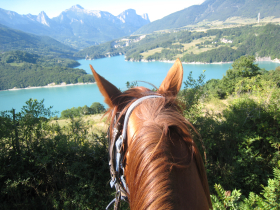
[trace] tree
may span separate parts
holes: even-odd
[[[98,114],[104,112],[106,110],[104,106],[100,103],[98,102],[94,102],[90,107],[92,114]]]
[[[87,115],[90,114],[90,108],[86,105],[82,107],[81,110],[81,111],[83,115]]]
[[[250,77],[255,76],[259,74],[261,69],[259,68],[257,64],[254,64],[255,58],[254,56],[241,56],[239,59],[235,60],[233,64],[232,65],[233,69],[231,70],[233,71],[229,73],[228,77],[230,78],[233,75],[231,73],[233,73],[235,75],[243,77]]]
[[[189,74],[187,79],[184,83],[185,86],[184,89],[181,94],[183,95],[187,108],[187,109],[191,108],[194,104],[197,104],[199,99],[200,99],[203,94],[203,86],[205,83],[205,73],[204,75],[205,69],[196,81],[192,76],[192,70]]]
[[[138,85],[137,81],[131,82],[131,84],[128,80],[126,83],[126,86],[128,89],[133,88],[138,86]]]
[[[28,99],[30,100],[26,101],[26,105],[22,107],[22,109],[20,113],[20,119],[19,123],[21,126],[23,130],[24,136],[24,138],[29,149],[29,147],[33,138],[38,139],[42,132],[44,131],[40,128],[42,128],[43,122],[45,122],[49,120],[46,118],[49,118],[55,114],[51,111],[52,107],[46,108],[45,109],[44,103],[44,99],[40,101],[36,99]]]
[[[233,93],[235,90],[235,86],[238,82],[239,81],[245,78],[250,78],[257,75],[261,74],[261,70],[256,63],[255,65],[254,63],[255,57],[253,56],[241,56],[239,59],[235,60],[233,64],[232,65],[232,69],[227,70],[226,75],[222,79],[219,85],[219,93],[218,93],[221,97],[222,98]]]
[[[30,117],[35,118],[46,117],[46,118],[50,117],[55,113],[51,112],[52,106],[48,107],[50,108],[45,108],[44,103],[44,99],[40,101],[39,101],[36,99],[28,99],[30,100],[26,101],[26,105],[22,107],[21,113],[23,117]]]

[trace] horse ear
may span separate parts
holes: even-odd
[[[170,69],[166,77],[160,86],[158,92],[162,94],[165,93],[170,92],[175,96],[177,95],[180,90],[183,78],[183,69],[181,61],[178,58]]]
[[[121,93],[121,91],[116,87],[112,84],[97,73],[92,66],[91,64],[90,67],[92,71],[94,77],[98,87],[101,93],[104,97],[105,98],[104,102],[111,108],[115,106],[117,102],[116,103],[116,99]]]

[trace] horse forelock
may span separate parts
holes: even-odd
[[[134,113],[137,116],[136,133],[130,140],[131,144],[125,146],[126,153],[124,162],[126,162],[125,171],[126,180],[129,190],[129,201],[131,209],[174,209],[175,203],[171,173],[173,167],[187,167],[193,158],[197,159],[201,159],[198,151],[189,133],[188,127],[190,124],[183,116],[180,112],[180,107],[176,98],[168,95],[162,98],[155,98],[143,101],[135,110]],[[120,113],[119,121],[130,105],[137,99],[147,95],[156,94],[144,87],[131,89],[123,93],[118,99],[118,103],[114,109],[109,110],[112,120],[118,111]],[[170,148],[176,143],[175,140],[186,145],[188,149],[188,153],[182,160],[175,157]],[[208,183],[205,175],[202,174],[204,169],[201,160],[196,163],[203,183]],[[209,188],[203,184],[205,194]]]

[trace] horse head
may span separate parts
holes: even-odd
[[[109,136],[110,141],[109,146],[111,173],[112,179],[111,184],[116,186],[118,197],[116,195],[116,200],[124,195],[128,200],[131,209],[212,209],[208,184],[203,162],[198,150],[190,134],[189,129],[192,125],[183,117],[180,104],[176,96],[180,90],[183,78],[183,68],[179,59],[177,59],[160,86],[156,91],[143,87],[135,87],[123,92],[97,73],[91,65],[92,71],[98,87],[105,99],[105,103],[109,106],[107,113],[110,121]]]

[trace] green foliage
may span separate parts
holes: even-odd
[[[215,49],[210,50],[199,54],[185,54],[181,59],[182,61],[187,62],[203,62],[207,63],[218,62],[230,62],[238,58],[244,54],[235,51],[235,50],[227,46],[222,46],[222,47]]]
[[[274,179],[269,179],[268,181],[268,185],[267,187],[263,187],[264,189],[262,193],[263,199],[259,199],[258,203],[258,207],[259,205],[261,209],[279,209],[280,207],[280,166],[280,160],[279,163],[279,168],[274,168],[273,175],[274,173]]]
[[[232,65],[233,69],[231,71],[231,69],[227,71],[227,75],[228,79],[234,79],[237,77],[251,77],[260,74],[260,69],[257,64],[254,64],[255,58],[254,56],[241,56],[240,58],[234,61]]]
[[[44,104],[44,100],[41,100],[40,102],[36,99],[28,99],[30,100],[26,101],[26,106],[25,104],[22,108],[21,115],[22,117],[31,118],[50,118],[54,113],[51,112],[52,107],[46,108],[45,108]]]
[[[89,107],[86,105],[82,107],[78,107],[76,108],[74,107],[70,109],[63,110],[61,113],[61,118],[64,119],[69,118],[80,117],[84,115],[97,114],[103,113],[105,112],[105,108],[102,104],[98,102],[95,102]]]
[[[29,100],[21,113],[8,114],[9,112],[2,113],[0,119],[1,143],[0,152],[0,209],[103,209],[109,202],[112,198],[112,192],[108,184],[109,176],[107,141],[104,134],[99,136],[92,133],[87,133],[88,127],[81,120],[71,119],[70,125],[64,128],[44,117],[49,116],[50,108],[43,107],[43,101]],[[14,144],[16,135],[19,140],[20,153],[18,152]]]
[[[20,64],[27,63],[38,64],[42,66],[54,67],[55,66],[67,67],[71,68],[76,67],[80,65],[77,61],[66,58],[62,58],[49,56],[44,56],[42,55],[40,56],[36,54],[30,53],[24,51],[20,51],[16,50],[18,51],[11,51],[0,54],[0,61],[11,64],[14,63]]]
[[[265,183],[271,172],[276,160],[279,159],[278,149],[279,141],[279,126],[277,118],[280,113],[273,108],[273,103],[269,104],[260,104],[251,99],[244,98],[234,102],[222,113],[223,119],[217,117],[208,112],[205,117],[196,120],[196,127],[199,131],[203,139],[207,151],[208,163],[208,173],[210,185],[214,183],[220,183],[228,189],[238,188],[247,195],[251,191],[256,192],[260,192],[260,185]]]
[[[20,63],[25,62],[32,63],[36,63],[37,60],[39,56],[34,54],[26,53],[28,52],[16,51],[6,54],[2,56],[2,60],[7,63]]]
[[[265,188],[263,185],[263,189],[260,195],[251,192],[247,198],[242,196],[240,190],[233,190],[232,192],[224,190],[222,186],[218,184],[215,184],[215,190],[217,195],[211,194],[211,198],[214,210],[231,209],[253,210],[268,209],[280,209],[280,168],[279,170],[280,164],[279,160],[278,167],[273,169],[274,179],[268,179],[268,184]]]
[[[94,102],[90,107],[92,115],[93,114],[97,114],[104,113],[105,112],[105,108],[102,104],[98,102]]]
[[[279,85],[279,71],[265,71],[261,74],[260,69],[252,63],[254,58],[249,56],[243,57],[234,62],[233,68],[227,72],[226,81],[225,77],[221,80],[212,80],[203,85],[200,78],[196,80],[189,76],[188,80],[185,82],[186,88],[180,92],[180,97],[182,101],[186,106],[184,112],[185,116],[195,127],[201,137],[197,135],[191,128],[195,141],[197,142],[203,139],[203,144],[198,143],[201,152],[203,153],[203,147],[206,147],[207,161],[207,173],[210,186],[212,192],[215,183],[219,183],[227,189],[240,189],[243,194],[248,196],[250,192],[260,193],[262,189],[261,185],[264,185],[271,176],[273,168],[280,157],[279,151],[280,127],[280,113],[279,98],[280,92]],[[209,110],[205,108],[205,103],[212,98],[220,98],[222,91],[229,96],[235,94],[235,99],[228,100],[229,105],[221,110]],[[193,89],[185,89],[189,87],[193,87]]]
[[[137,81],[129,83],[131,82],[127,81],[126,84],[127,89],[133,88],[138,86],[138,85]]]
[[[67,118],[80,117],[82,115],[81,112],[81,107],[79,108],[72,107],[74,108],[63,110],[61,113],[61,118]]]
[[[182,52],[176,49],[164,49],[160,52],[162,53],[156,53],[147,57],[147,59],[148,61],[153,60],[174,60],[179,53],[180,53]]]
[[[204,90],[211,94],[215,96],[219,96],[221,98],[225,98],[235,92],[239,94],[249,91],[257,87],[261,87],[260,80],[260,76],[256,76],[267,72],[263,71],[260,69],[257,64],[254,64],[255,57],[251,56],[242,56],[234,61],[232,65],[232,69],[227,70],[226,75],[220,80],[211,80],[206,83]]]
[[[185,102],[187,103],[187,108],[189,108],[198,103],[198,101],[201,97],[203,94],[203,90],[202,86],[204,85],[205,76],[204,72],[206,71],[203,71],[203,74],[200,75],[197,80],[193,79],[192,75],[192,71],[191,71],[188,76],[188,78],[184,83],[184,89],[182,94],[185,98]]]
[[[239,209],[238,207],[238,203],[237,203],[240,198],[241,194],[240,190],[233,190],[232,192],[228,191],[226,191],[220,186],[222,185],[215,184],[215,186],[214,187],[218,196],[214,195],[211,195],[211,198],[213,206],[213,210],[227,210],[225,209],[235,210]]]
[[[111,41],[97,45],[92,46],[84,49],[78,52],[73,56],[83,58],[89,59],[87,58],[93,59],[97,59],[106,57],[110,56],[114,56],[119,55],[124,53],[124,48],[118,48],[118,49],[113,46],[114,42],[115,41]]]

